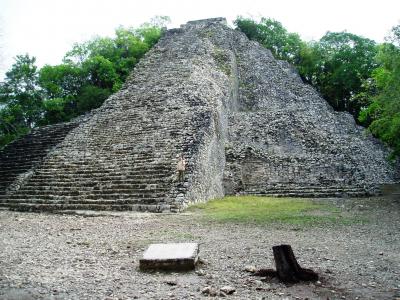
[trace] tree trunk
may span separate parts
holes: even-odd
[[[290,245],[281,245],[272,247],[276,266],[277,274],[278,278],[283,282],[290,283],[295,283],[301,281],[314,281],[318,280],[318,274],[311,270],[307,269],[301,268],[296,259]]]

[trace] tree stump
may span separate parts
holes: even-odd
[[[296,259],[290,245],[282,245],[278,246],[272,246],[276,266],[276,270],[278,278],[283,282],[288,283],[296,283],[300,281],[314,281],[318,280],[318,274],[311,270],[307,269],[301,268]]]

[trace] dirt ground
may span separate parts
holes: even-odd
[[[369,222],[308,227],[273,224],[266,225],[219,223],[205,219],[199,213],[163,214],[153,214],[129,212],[82,212],[70,214],[47,214],[0,211],[0,299],[202,299],[212,296],[201,292],[205,290],[218,292],[216,298],[223,297],[230,299],[400,299],[400,201],[394,198],[368,198],[364,199],[322,199],[316,201],[329,201],[340,207],[344,214],[364,219]],[[200,243],[200,257],[202,261],[195,271],[183,273],[143,273],[138,270],[139,260],[147,246],[154,242],[182,242],[193,241]],[[250,267],[263,268],[274,267],[271,246],[285,243],[291,244],[300,264],[319,272],[320,278],[319,282],[284,285],[274,279],[251,276],[245,269]],[[220,294],[219,289],[224,286],[234,287],[235,291],[232,295]]]

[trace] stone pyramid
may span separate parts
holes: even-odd
[[[270,52],[255,42],[249,41],[243,34],[228,27],[223,18],[189,22],[177,29],[168,30],[159,42],[137,66],[121,90],[107,99],[103,106],[86,116],[69,123],[40,128],[20,141],[13,142],[0,153],[0,206],[20,210],[97,209],[160,211],[180,211],[189,203],[223,196],[227,194],[252,194],[284,196],[330,197],[335,196],[361,196],[379,193],[379,185],[386,183],[393,183],[399,180],[399,168],[386,161],[390,151],[357,125],[349,114],[334,111],[311,86],[304,84],[293,68],[285,62],[274,59]],[[183,154],[188,164],[183,183],[177,181],[176,165],[179,154]]]

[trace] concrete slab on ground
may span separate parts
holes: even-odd
[[[196,264],[198,260],[199,246],[197,243],[169,243],[167,244],[151,244],[145,252],[142,259],[140,259],[140,269],[143,270],[173,270],[173,271],[190,270],[194,269]]]

